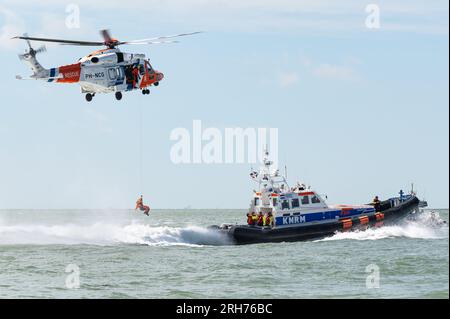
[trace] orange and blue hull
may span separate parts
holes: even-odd
[[[236,244],[248,244],[274,242],[287,242],[300,241],[324,238],[332,235],[339,231],[346,231],[376,226],[381,226],[386,223],[391,223],[399,220],[417,210],[419,206],[419,198],[412,196],[394,206],[390,201],[383,202],[377,212],[373,211],[367,213],[351,215],[322,221],[312,221],[294,225],[272,227],[274,228],[243,225],[235,225],[224,228],[218,230],[228,234]]]

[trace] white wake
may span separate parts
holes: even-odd
[[[224,245],[229,244],[228,238],[218,232],[202,227],[194,226],[182,227],[152,226],[145,224],[134,223],[125,225],[121,225],[102,223],[97,223],[90,225],[65,224],[55,225],[36,225],[32,224],[0,226],[0,245],[8,245],[31,244],[41,245],[54,244],[85,244],[100,245],[123,244],[154,245],[154,246],[169,245]]]
[[[419,214],[413,219],[404,221],[397,225],[388,226],[384,226],[376,228],[369,228],[365,230],[358,230],[346,232],[338,232],[332,236],[319,241],[328,241],[349,239],[350,240],[374,240],[399,237],[423,239],[436,239],[448,237],[449,230],[446,222],[441,218],[437,212],[424,212]]]

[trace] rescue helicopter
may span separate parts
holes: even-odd
[[[80,83],[81,92],[89,103],[97,93],[110,93],[115,92],[115,99],[122,100],[122,92],[140,90],[145,95],[150,93],[149,86],[158,86],[164,75],[152,67],[148,58],[143,54],[122,52],[118,47],[122,45],[136,45],[170,43],[178,42],[174,38],[202,33],[201,31],[129,41],[122,41],[112,38],[108,30],[100,30],[104,41],[84,41],[31,37],[26,34],[11,38],[27,40],[28,48],[24,54],[19,54],[19,58],[28,64],[33,73],[30,77],[24,78],[18,74],[16,78],[20,80],[30,79],[61,83]],[[81,58],[75,63],[47,69],[42,66],[36,59],[37,54],[46,51],[45,45],[35,50],[31,45],[30,41],[51,42],[65,45],[88,46],[105,46],[105,48],[95,51]]]

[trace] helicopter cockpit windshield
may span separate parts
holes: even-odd
[[[149,74],[154,74],[155,72],[151,65],[150,64],[148,60],[146,60],[145,63],[145,65]]]

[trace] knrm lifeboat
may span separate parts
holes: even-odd
[[[405,194],[401,190],[398,196],[382,201],[376,200],[370,204],[360,205],[327,205],[323,197],[314,190],[301,183],[297,183],[294,187],[289,187],[286,178],[274,167],[273,162],[269,160],[269,155],[266,151],[262,166],[259,172],[253,171],[250,175],[260,188],[254,191],[247,217],[247,224],[242,225],[232,224],[224,224],[210,227],[228,235],[237,244],[251,244],[255,243],[299,241],[322,238],[332,235],[339,231],[346,231],[374,226],[381,226],[386,223],[395,221],[417,211],[418,211],[420,201],[412,190],[410,194]]]

